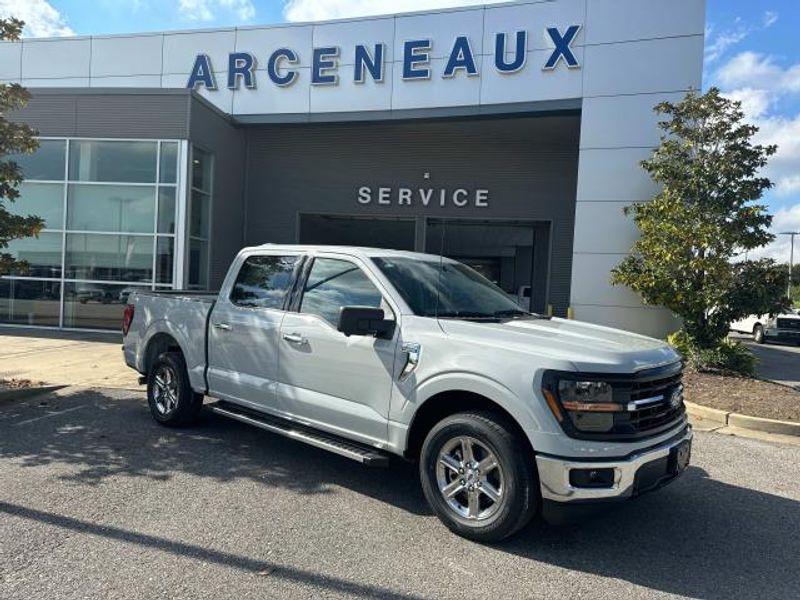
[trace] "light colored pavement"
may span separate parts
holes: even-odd
[[[0,327],[0,378],[28,379],[32,381],[56,385],[134,389],[140,389],[137,380],[139,375],[125,365],[121,350],[121,335],[32,330]]]
[[[151,420],[141,393],[116,390],[97,391],[63,390],[56,394],[0,405],[0,597],[5,599],[118,598],[433,598],[578,598],[639,599],[684,597],[726,600],[741,598],[800,598],[800,448],[698,432],[691,467],[682,479],[655,493],[560,525],[533,526],[511,541],[491,548],[454,537],[427,510],[412,466],[400,462],[386,470],[371,470],[337,456],[209,414],[195,427],[179,430],[161,428]]]
[[[757,373],[760,378],[791,386],[800,389],[800,346],[783,344],[769,343],[760,345],[753,342],[752,337],[738,334],[731,336],[741,341],[758,357],[759,361],[757,368]]]

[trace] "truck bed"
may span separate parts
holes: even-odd
[[[141,373],[146,373],[148,360],[153,358],[147,354],[149,341],[159,336],[167,335],[176,340],[183,349],[190,381],[195,390],[205,390],[205,378],[208,318],[217,298],[217,292],[202,290],[138,290],[131,293],[128,302],[134,306],[135,312],[129,333],[124,338],[123,347],[127,364]]]

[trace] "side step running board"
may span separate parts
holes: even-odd
[[[389,455],[377,449],[354,442],[295,423],[269,415],[250,410],[228,402],[218,401],[204,406],[214,413],[320,448],[356,461],[368,466],[385,467],[389,465]]]

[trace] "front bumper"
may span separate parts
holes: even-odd
[[[798,343],[800,340],[800,331],[792,329],[778,329],[776,330],[768,330],[765,332],[767,340],[773,341]]]
[[[592,461],[536,455],[542,498],[558,502],[581,502],[602,501],[628,498],[664,485],[679,476],[685,468],[685,464],[678,468],[675,464],[675,457],[679,449],[685,452],[690,452],[693,435],[690,425],[683,433],[657,446],[643,450],[621,459],[613,459],[606,461]],[[570,483],[570,470],[587,470],[613,469],[613,484],[606,487],[576,487]]]

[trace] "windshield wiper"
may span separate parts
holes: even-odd
[[[499,318],[507,318],[522,317],[536,319],[550,319],[547,316],[518,309],[509,309],[505,310],[497,311],[493,315]]]
[[[448,318],[474,320],[491,320],[496,321],[501,317],[490,313],[475,312],[465,311],[454,311],[450,312],[441,312],[436,315],[439,318]]]

